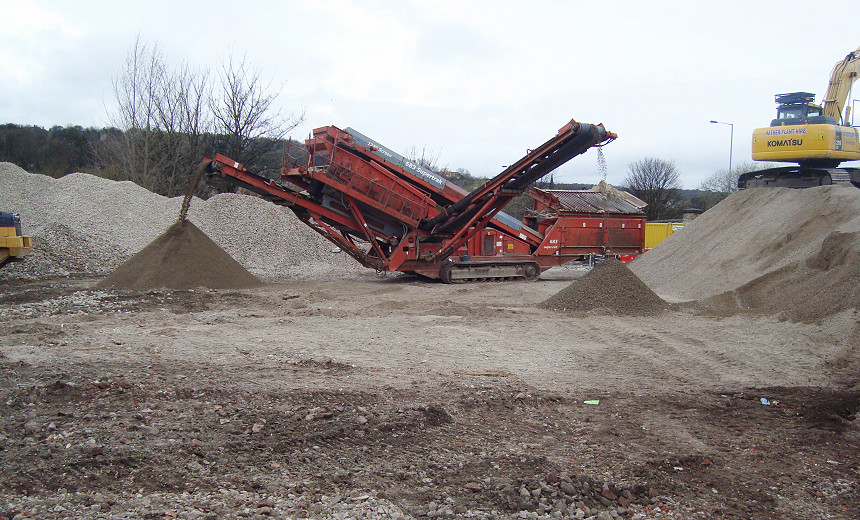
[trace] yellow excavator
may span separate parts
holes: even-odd
[[[4,212],[0,212],[0,266],[11,260],[17,260],[22,258],[31,252],[32,248],[32,239],[28,236],[22,236],[20,217],[16,214]]]
[[[860,168],[839,167],[842,162],[860,160],[860,143],[857,126],[852,126],[851,107],[848,101],[852,85],[857,78],[860,65],[860,47],[835,64],[822,106],[814,103],[814,94],[806,92],[796,92],[776,95],[777,116],[768,127],[754,130],[752,138],[752,160],[759,161],[794,163],[794,166],[772,168],[745,173],[739,177],[738,184],[739,189],[767,186],[802,188],[844,182],[851,182],[860,188]]]

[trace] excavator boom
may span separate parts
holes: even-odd
[[[845,126],[851,121],[850,113],[851,107],[846,103],[853,84],[857,79],[860,66],[860,46],[855,51],[851,52],[842,60],[835,65],[832,71],[823,103],[823,114],[832,117]]]

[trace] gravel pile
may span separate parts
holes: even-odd
[[[27,172],[12,163],[0,163],[0,209],[21,215],[24,233],[34,237],[34,251],[21,262],[12,263],[0,270],[0,278],[33,279],[79,274],[88,275],[107,275],[156,238],[177,220],[182,197],[169,198],[158,195],[128,181],[117,182],[81,173],[73,173],[57,179]],[[260,279],[271,281],[282,279],[311,278],[329,273],[348,275],[367,271],[345,254],[340,254],[333,245],[300,222],[290,211],[255,197],[236,194],[222,194],[206,200],[193,199],[188,218],[220,247]]]
[[[92,236],[65,224],[56,222],[48,222],[34,235],[29,228],[24,228],[23,233],[33,236],[34,245],[33,250],[23,261],[9,264],[0,271],[0,277],[7,273],[12,277],[60,277],[75,273],[86,273],[103,274],[118,266],[123,258],[127,257],[127,249],[117,244],[96,236]]]
[[[639,279],[626,265],[613,258],[609,258],[600,262],[584,276],[574,281],[567,287],[538,305],[542,308],[574,312],[598,309],[620,315],[651,315],[658,314],[668,308],[668,304]]]
[[[831,316],[849,309],[860,309],[860,232],[845,232],[835,231],[827,235],[820,251],[805,261],[801,261],[768,273],[733,290],[696,302],[694,307],[719,316],[728,316],[744,310],[764,314],[777,315],[792,321],[820,323]],[[860,323],[855,330],[855,336],[860,334]]]

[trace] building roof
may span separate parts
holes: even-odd
[[[604,213],[627,214],[642,214],[642,206],[635,204],[623,196],[615,196],[611,193],[592,191],[541,189],[554,197],[560,202],[560,210],[581,213]]]

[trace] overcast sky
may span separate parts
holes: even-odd
[[[620,137],[605,148],[609,182],[620,184],[630,163],[650,156],[676,163],[684,187],[695,188],[714,171],[728,168],[731,142],[733,165],[749,161],[752,129],[768,125],[775,114],[774,93],[806,91],[823,96],[833,64],[860,45],[856,28],[857,0],[813,4],[807,1],[646,1],[370,0],[183,2],[179,0],[130,2],[0,0],[4,28],[0,32],[0,123],[103,126],[114,103],[111,85],[138,34],[147,43],[160,45],[170,63],[215,70],[228,53],[246,57],[280,93],[277,101],[283,113],[306,111],[305,122],[291,136],[303,140],[313,128],[329,125],[353,128],[395,150],[424,149],[439,155],[438,165],[469,170],[473,175],[490,176],[550,138],[569,120],[603,124]],[[556,181],[593,183],[600,180],[594,149],[557,170]],[[712,119],[734,125],[708,124]]]

